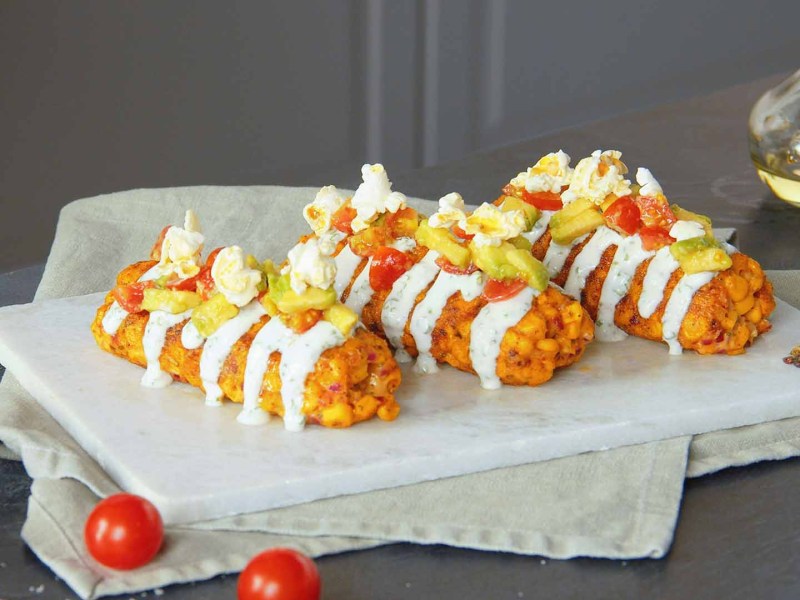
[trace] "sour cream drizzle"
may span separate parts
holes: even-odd
[[[453,294],[460,292],[465,301],[472,301],[482,293],[485,282],[485,277],[480,271],[467,275],[454,274],[442,271],[426,294],[424,298],[414,310],[410,328],[410,332],[414,339],[419,354],[415,365],[415,371],[423,373],[434,373],[439,370],[437,362],[430,353],[432,342],[432,333],[439,318],[448,300]]]
[[[403,348],[402,339],[406,323],[415,305],[416,298],[436,277],[441,269],[435,262],[439,255],[436,251],[429,250],[422,259],[395,281],[389,294],[386,298],[382,308],[381,318],[385,334],[390,344],[399,349]]]
[[[480,378],[481,386],[485,389],[497,389],[501,387],[501,382],[496,372],[497,362],[503,338],[508,329],[517,324],[530,309],[532,300],[539,293],[529,287],[527,287],[509,300],[488,303],[478,314],[471,326],[470,355],[472,366]]]
[[[142,341],[147,365],[146,370],[141,380],[141,384],[146,387],[159,388],[165,387],[172,382],[172,376],[161,369],[160,364],[160,356],[165,342],[168,329],[189,318],[191,314],[191,310],[177,314],[173,314],[162,311],[154,311],[150,313]]]
[[[678,335],[686,313],[696,292],[715,277],[716,272],[701,272],[689,275],[684,275],[673,290],[666,307],[662,320],[663,339],[669,345],[669,354],[678,355],[682,353],[682,347],[678,340]]]
[[[616,307],[620,300],[627,294],[634,275],[640,264],[654,255],[654,252],[645,250],[642,246],[641,239],[638,235],[633,235],[623,239],[619,244],[602,289],[598,307],[596,336],[599,341],[618,341],[628,337],[626,333],[616,326],[614,321]]]
[[[241,309],[237,315],[222,325],[206,341],[200,360],[200,375],[206,394],[206,405],[213,406],[220,406],[223,393],[218,383],[222,367],[234,344],[266,313],[259,302],[253,301]]]
[[[370,300],[373,294],[373,290],[369,281],[369,271],[373,260],[370,258],[362,271],[353,283],[348,298],[344,304],[360,315],[363,309]]]
[[[663,298],[666,286],[673,273],[679,268],[679,264],[670,253],[669,246],[665,246],[657,251],[648,265],[643,282],[642,292],[637,305],[638,313],[645,318],[649,318],[656,310]]]
[[[181,334],[181,342],[184,348],[191,350],[198,348],[203,345],[205,338],[201,335],[192,321],[189,321],[183,328]]]
[[[551,278],[555,277],[562,269],[573,247],[583,242],[586,238],[588,234],[575,239],[570,245],[561,245],[551,241],[543,261],[544,266],[548,269],[549,274]]]
[[[130,313],[123,309],[117,301],[113,301],[106,312],[101,322],[104,331],[110,335],[115,335],[124,320]],[[158,265],[156,264],[141,276],[138,280],[140,282],[153,280],[159,277]]]
[[[578,299],[584,287],[588,276],[598,265],[603,254],[608,247],[615,244],[619,245],[622,240],[620,234],[608,228],[600,227],[594,234],[587,244],[583,247],[574,260],[564,287],[566,293]]]
[[[336,275],[333,287],[339,297],[341,296],[349,284],[358,266],[363,259],[352,251],[349,244],[345,244],[335,258],[336,268]]]

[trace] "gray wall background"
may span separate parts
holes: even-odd
[[[382,160],[391,173],[438,163],[582,122],[680,99],[800,66],[800,1],[766,0],[761,2],[633,0],[602,2],[528,2],[509,0],[311,0],[296,2],[249,2],[0,0],[0,272],[45,259],[60,207],[73,199],[129,188],[208,184],[356,184],[361,163]],[[36,221],[37,235],[21,234],[20,221]]]

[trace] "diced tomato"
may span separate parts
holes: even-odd
[[[521,279],[505,280],[489,279],[484,288],[482,295],[488,302],[496,302],[506,300],[515,296],[520,292],[527,287],[527,283]]]
[[[660,227],[668,230],[677,220],[666,199],[661,197],[637,196],[634,200],[640,210],[642,223],[646,227]]]
[[[675,239],[670,236],[667,229],[660,227],[642,227],[638,233],[642,241],[642,247],[648,251],[654,251],[671,244],[676,241]]]
[[[137,282],[127,285],[118,286],[113,289],[112,294],[114,298],[123,309],[130,313],[136,313],[142,310],[142,305],[144,290],[153,287],[154,283],[150,280],[145,282]]]
[[[281,313],[280,317],[283,323],[294,332],[300,334],[304,333],[310,329],[322,319],[323,315],[322,311],[315,309],[309,309],[295,313]]]
[[[344,205],[337,210],[332,217],[332,226],[336,229],[351,236],[353,232],[351,224],[353,219],[356,217],[357,213],[356,209],[349,205]]]
[[[397,279],[404,273],[414,265],[413,261],[404,253],[394,248],[384,246],[373,252],[369,275],[370,286],[376,291],[382,291],[389,290]]]
[[[452,264],[452,263],[443,256],[439,256],[435,262],[443,271],[453,274],[466,275],[473,273],[478,270],[474,264],[470,264],[467,268],[462,268]]]
[[[474,234],[468,234],[461,228],[457,225],[453,225],[452,230],[453,234],[462,239],[467,240],[471,240],[475,237]]]
[[[199,274],[195,276],[183,279],[177,279],[165,282],[165,287],[170,290],[185,291],[194,291],[196,290]]]
[[[211,272],[211,266],[204,266],[201,270],[199,274],[195,277],[196,281],[195,289],[201,296],[205,300],[209,299],[212,296],[215,289],[215,284]]]
[[[212,251],[206,259],[205,266],[210,269],[213,265],[215,261],[217,256],[224,247],[219,247]]]
[[[362,257],[370,257],[379,249],[390,245],[394,239],[388,229],[385,225],[373,225],[349,237],[348,242],[352,252]]]
[[[557,193],[543,191],[539,192],[530,192],[521,188],[519,197],[527,203],[532,205],[541,210],[554,211],[560,210],[563,206],[563,203],[559,194]]]
[[[641,218],[640,211],[638,207],[631,196],[625,196],[619,198],[610,205],[603,213],[607,226],[621,233],[629,235],[636,233],[641,225]]]
[[[151,249],[150,255],[150,259],[153,260],[160,261],[161,257],[161,251],[167,232],[171,226],[168,225],[162,229],[157,240]]]
[[[418,215],[416,210],[410,207],[405,207],[393,213],[386,213],[385,225],[395,238],[413,236],[418,224]]]

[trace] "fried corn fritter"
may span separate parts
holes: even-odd
[[[302,410],[307,422],[340,428],[369,419],[376,415],[382,420],[390,421],[397,417],[400,409],[393,395],[401,381],[401,373],[385,341],[360,328],[341,345],[324,351],[305,382]],[[146,360],[142,342],[149,317],[149,312],[128,313],[115,335],[108,335],[101,324],[114,300],[110,293],[97,313],[91,329],[100,348],[145,368]],[[202,347],[192,350],[186,349],[181,342],[181,333],[187,320],[169,328],[160,358],[160,367],[175,379],[203,389],[200,373]],[[255,336],[271,317],[264,315],[235,344],[223,364],[218,383],[226,397],[237,403],[243,402],[244,374],[249,350]],[[260,392],[260,405],[265,411],[283,417],[284,411],[281,394],[280,352],[272,352]],[[156,262],[144,261],[129,266],[118,275],[117,285],[134,283]]]

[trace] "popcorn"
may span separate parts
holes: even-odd
[[[613,150],[607,151],[596,150],[592,155],[579,161],[574,170],[570,187],[562,195],[562,201],[566,204],[580,198],[585,198],[597,205],[601,205],[610,194],[619,197],[631,194],[630,182],[623,177],[628,171],[627,166],[620,160],[621,152]]]
[[[362,168],[362,176],[363,182],[352,197],[351,204],[357,213],[351,224],[352,230],[356,232],[366,229],[382,214],[386,212],[394,213],[406,206],[406,198],[404,194],[391,191],[391,183],[382,164],[365,164]]]
[[[282,274],[289,273],[291,287],[297,294],[302,294],[309,286],[322,289],[328,289],[333,285],[336,275],[336,262],[330,255],[327,248],[316,239],[313,238],[304,243],[297,244],[288,254],[288,264],[282,269]]]
[[[558,152],[545,155],[533,166],[526,171],[519,174],[509,182],[516,187],[523,187],[529,192],[545,192],[560,193],[563,187],[571,184],[574,170],[569,167],[570,159],[569,155],[560,150]]]
[[[464,211],[465,205],[463,198],[459,193],[452,192],[439,199],[439,209],[429,218],[428,223],[431,227],[442,228],[449,228],[454,225],[465,219],[466,215]]]
[[[320,189],[313,202],[305,206],[303,213],[305,219],[317,236],[321,236],[331,230],[332,222],[332,218],[339,208],[344,205],[346,201],[339,193],[335,186],[325,186]]]
[[[459,223],[459,227],[467,234],[474,235],[473,242],[478,246],[498,246],[504,241],[519,236],[526,228],[526,222],[523,212],[518,210],[504,211],[489,203],[484,203]]]
[[[262,280],[262,275],[261,271],[247,267],[245,255],[241,247],[236,246],[224,247],[218,254],[211,269],[211,274],[218,291],[223,294],[227,301],[239,307],[243,307],[258,295],[258,286]]]
[[[636,175],[636,180],[640,187],[639,194],[642,196],[653,197],[664,196],[663,189],[648,169],[644,168],[638,168]]]
[[[174,274],[183,279],[195,276],[200,270],[200,257],[203,247],[204,237],[200,231],[199,221],[195,213],[191,209],[186,211],[183,228],[173,226],[168,229],[162,244],[160,261],[156,267],[159,276],[170,276]]]

